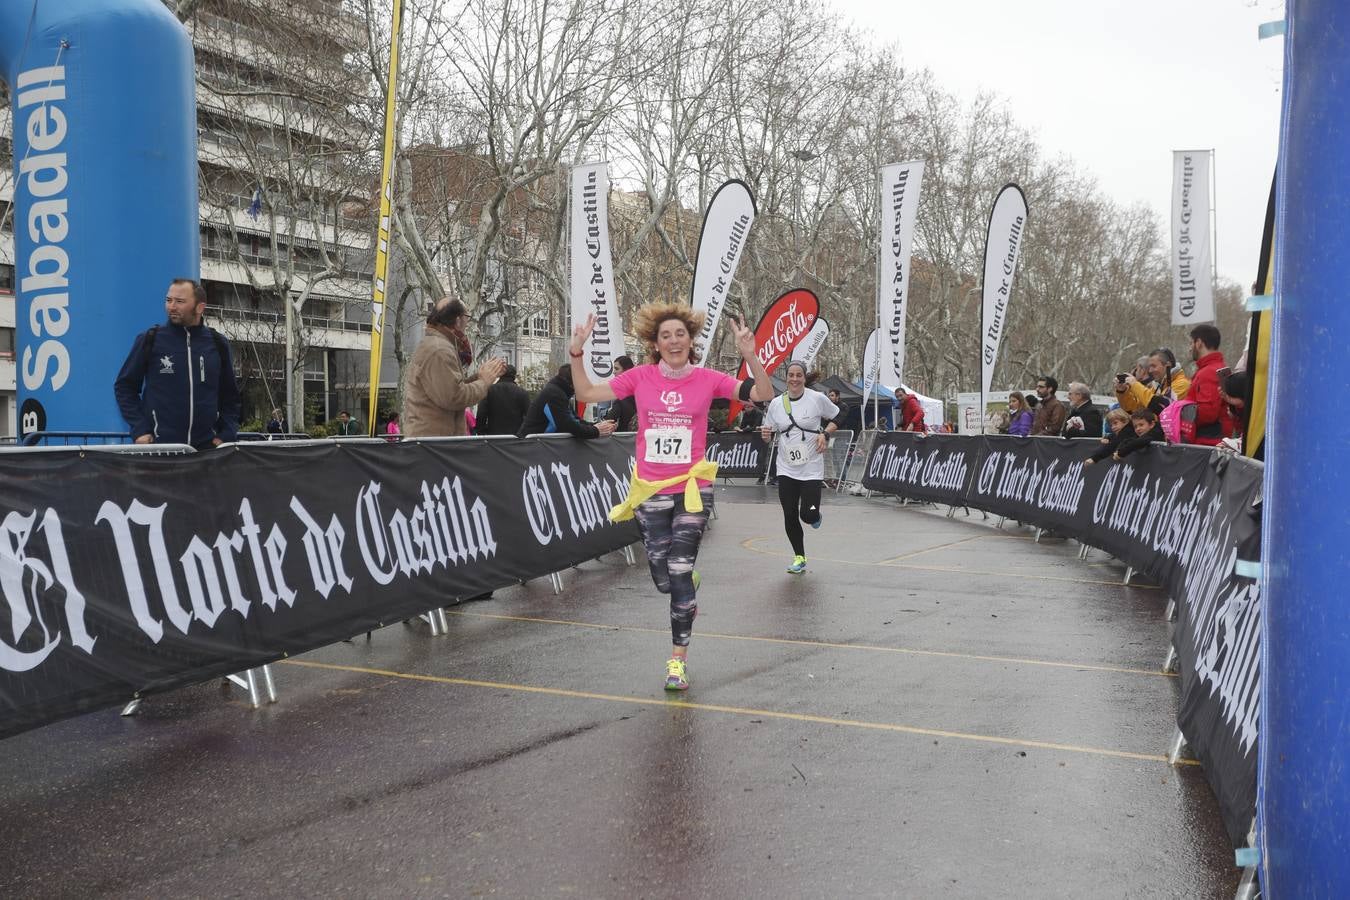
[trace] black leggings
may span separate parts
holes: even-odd
[[[799,480],[779,474],[778,479],[778,493],[784,516],[785,531],[795,554],[799,556],[805,556],[802,523],[813,524],[820,520],[820,506],[823,481],[819,480]]]
[[[707,489],[700,492],[704,511],[695,513],[684,510],[684,491],[674,494],[658,494],[638,506],[635,514],[646,552],[652,577],[659,592],[670,594],[670,616],[673,645],[688,646],[697,609],[693,577],[693,567],[713,503],[713,492]]]

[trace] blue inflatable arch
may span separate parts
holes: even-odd
[[[1277,188],[1275,291],[1265,481],[1263,687],[1258,805],[1263,897],[1350,897],[1350,621],[1350,481],[1344,470],[1350,455],[1350,423],[1341,402],[1350,384],[1347,343],[1350,338],[1350,52],[1350,5],[1343,0],[1289,0],[1286,27],[1284,108]]]
[[[164,318],[164,289],[173,277],[198,278],[200,262],[197,185],[194,65],[190,40],[183,26],[159,0],[5,0],[0,3],[0,75],[9,87],[13,116],[17,384],[19,431],[126,431],[114,400],[112,382],[136,334]]]

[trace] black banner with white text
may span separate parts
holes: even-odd
[[[540,439],[299,446],[261,443],[193,455],[156,457],[80,451],[0,454],[0,476],[7,487],[0,513],[0,592],[9,613],[0,623],[0,737],[157,691],[241,671],[526,579],[540,577],[626,546],[639,538],[634,522],[612,524],[606,513],[627,496],[634,444],[631,434],[602,440]]]
[[[1204,768],[1221,806],[1226,828],[1236,847],[1244,844],[1255,808],[1260,679],[1259,652],[1261,605],[1258,582],[1235,573],[1237,561],[1260,562],[1259,513],[1263,465],[1245,458],[1197,448],[1155,445],[1124,460],[1082,465],[1098,445],[1095,440],[1030,439],[1006,436],[923,436],[905,433],[881,433],[867,462],[863,484],[869,490],[979,509],[1064,534],[1106,551],[1160,583],[1179,606],[1173,642],[1180,660],[1181,700],[1177,724]]]
[[[768,445],[757,432],[708,432],[706,440],[704,458],[719,464],[718,476],[723,478],[738,477],[758,477],[764,475],[767,467]]]

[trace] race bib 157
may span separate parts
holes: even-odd
[[[692,441],[692,432],[689,428],[673,427],[647,428],[645,435],[645,461],[649,463],[666,464],[687,464],[691,461]]]

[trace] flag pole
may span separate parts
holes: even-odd
[[[379,215],[371,306],[372,322],[370,358],[370,384],[368,410],[368,427],[370,435],[374,436],[378,411],[383,335],[391,225],[392,176],[395,157],[397,79],[402,0],[392,0],[392,10],[389,64],[386,93],[385,121]]]
[[[1216,155],[1215,148],[1210,148],[1210,164],[1211,186],[1210,190],[1211,216],[1211,260],[1212,264],[1211,283],[1211,295],[1217,292],[1217,188]],[[1214,319],[1217,323],[1217,307]]]
[[[877,388],[880,370],[881,336],[881,299],[883,287],[882,282],[882,257],[884,242],[882,231],[883,216],[882,210],[886,201],[884,187],[884,177],[880,168],[877,171],[878,221],[878,236],[876,270],[876,295],[874,303],[875,323],[873,357],[873,369],[871,381],[872,398],[874,406],[873,429],[880,432],[879,413],[879,392]],[[869,384],[865,375],[864,386]]]

